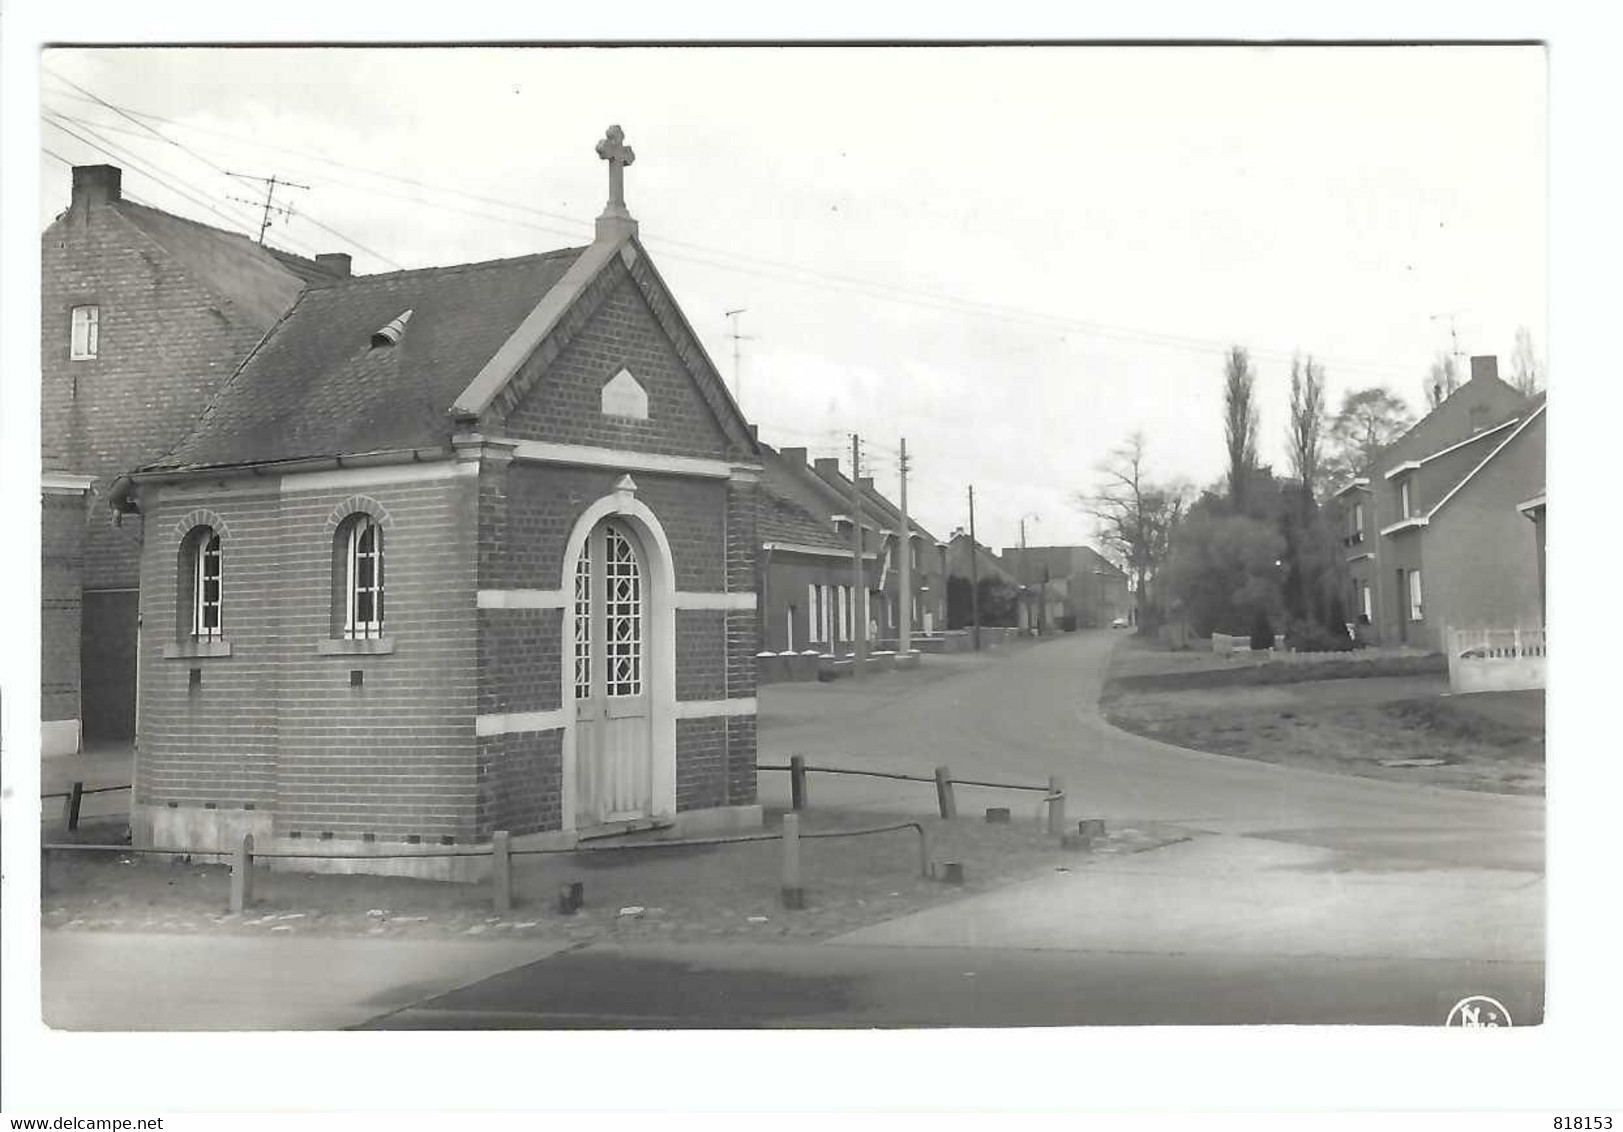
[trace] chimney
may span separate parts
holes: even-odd
[[[804,447],[785,447],[780,450],[780,455],[785,461],[793,466],[805,466],[808,450]]]
[[[815,460],[815,468],[817,472],[824,474],[831,474],[835,475],[839,474],[839,462],[837,457],[820,457]]]
[[[1497,379],[1497,355],[1488,355],[1486,356],[1471,356],[1470,361],[1471,380],[1475,381],[1480,378]]]
[[[121,168],[111,165],[90,165],[72,167],[72,188],[71,207],[77,211],[121,201]]]
[[[350,278],[352,273],[352,256],[347,253],[320,253],[315,256],[315,263],[330,275],[336,278]]]
[[[747,427],[752,440],[759,440],[758,428],[759,426],[755,424],[749,424]]]
[[[859,477],[858,482],[860,487],[865,490],[874,491],[874,481],[872,476],[865,476]]]

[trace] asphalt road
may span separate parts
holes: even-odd
[[[1143,854],[1098,862],[865,928],[821,945],[767,948],[720,944],[575,949],[371,1020],[369,1027],[403,1029],[1036,1026],[1158,1024],[1333,1024],[1442,1025],[1455,1003],[1470,995],[1491,995],[1523,1026],[1544,1017],[1543,800],[1473,794],[1336,776],[1192,752],[1118,732],[1100,719],[1095,706],[1113,636],[1097,633],[1072,636],[997,658],[946,658],[939,676],[890,685],[777,688],[763,695],[763,762],[804,753],[813,764],[920,770],[945,762],[961,775],[1039,783],[1055,772],[1065,777],[1076,815],[1177,825],[1190,840]],[[871,779],[813,776],[813,803],[898,811],[931,805],[930,788]],[[984,792],[985,800],[1021,805],[1023,796]]]
[[[1442,1026],[1454,1004],[1469,995],[1491,994],[1509,1010],[1513,1025],[1535,1024],[1542,1016],[1542,972],[1540,964],[1208,955],[1202,956],[969,949],[701,944],[635,947],[597,946],[566,952],[373,1019],[359,1029],[473,1030],[490,1029],[647,1029],[982,1027],[1115,1025],[1360,1024]]]

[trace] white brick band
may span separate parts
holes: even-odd
[[[490,736],[522,732],[543,731],[561,728],[565,725],[564,711],[556,709],[549,711],[510,713],[489,713],[476,716],[476,736]]]
[[[729,610],[740,611],[757,609],[757,598],[755,592],[745,592],[739,593],[678,591],[675,595],[675,608],[690,610]]]
[[[677,701],[676,706],[676,718],[687,719],[744,716],[753,716],[758,714],[757,701],[756,697],[741,697],[732,699],[697,701]]]

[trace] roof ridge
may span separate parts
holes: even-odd
[[[269,256],[295,260],[301,265],[317,271],[325,270],[315,259],[290,251],[258,243],[248,234],[205,223],[189,217],[133,201],[126,197],[118,200],[115,206],[120,209],[132,209],[165,217],[218,235],[240,240],[247,244],[261,249]]]
[[[554,249],[548,251],[508,257],[503,257],[460,264],[432,265],[386,272],[335,278],[315,285],[318,289],[327,290],[337,287],[393,280],[406,276],[423,277],[434,275],[449,275],[514,265],[527,262],[535,262],[581,254],[586,246]]]

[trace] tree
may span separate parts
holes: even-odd
[[[1291,373],[1290,418],[1288,433],[1289,456],[1293,473],[1308,493],[1310,501],[1323,487],[1321,460],[1325,420],[1323,368],[1309,355],[1304,364],[1299,358],[1293,358]]]
[[[1327,481],[1333,485],[1343,484],[1353,478],[1367,474],[1379,450],[1395,441],[1413,425],[1413,419],[1407,403],[1384,387],[1374,386],[1350,391],[1344,395],[1339,410],[1329,425],[1323,462]]]
[[[1525,396],[1530,397],[1545,385],[1545,370],[1536,353],[1530,329],[1523,324],[1517,328],[1515,335],[1515,345],[1512,357],[1512,385]]]
[[[1246,349],[1237,345],[1230,348],[1225,364],[1224,403],[1224,428],[1228,459],[1228,485],[1230,500],[1237,508],[1242,502],[1247,481],[1256,463],[1256,440],[1259,427],[1259,414],[1255,399],[1255,376]]]
[[[1260,618],[1277,621],[1283,609],[1281,560],[1286,546],[1274,524],[1231,511],[1225,498],[1209,491],[1190,511],[1186,520],[1179,527],[1167,571],[1168,588],[1181,604],[1185,617],[1196,636],[1209,636],[1213,631],[1249,635]]]
[[[1458,369],[1453,355],[1444,352],[1438,354],[1430,366],[1425,388],[1426,401],[1429,409],[1434,409],[1450,396],[1459,386]]]
[[[1153,629],[1157,620],[1157,606],[1148,599],[1148,584],[1167,558],[1171,534],[1183,510],[1188,489],[1179,484],[1162,485],[1151,482],[1147,468],[1146,443],[1143,432],[1135,432],[1098,467],[1099,479],[1092,493],[1077,493],[1074,501],[1095,520],[1096,534],[1106,551],[1133,576],[1138,597],[1140,626]]]

